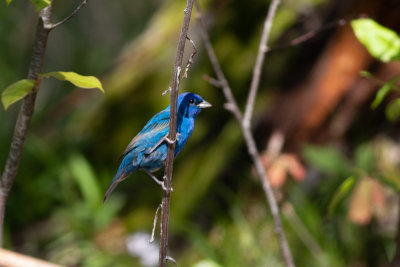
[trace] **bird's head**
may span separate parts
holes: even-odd
[[[180,94],[178,97],[178,113],[181,114],[186,117],[195,117],[200,113],[201,109],[211,107],[211,104],[203,99],[202,97],[196,94],[188,92],[187,92]]]

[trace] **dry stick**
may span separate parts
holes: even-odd
[[[218,80],[218,83],[222,89],[224,95],[228,102],[229,109],[234,115],[238,121],[251,157],[255,165],[257,174],[263,186],[264,191],[270,207],[272,216],[274,220],[275,230],[278,236],[281,249],[287,267],[295,267],[286,238],[282,226],[282,224],[279,213],[279,209],[264,168],[261,162],[258,151],[256,147],[254,139],[249,128],[245,127],[243,122],[242,115],[226,79],[222,71],[212,46],[202,18],[202,17],[200,8],[196,0],[197,16],[200,26],[200,33],[202,38],[209,58]]]
[[[246,128],[250,128],[251,120],[252,115],[253,111],[260,80],[262,67],[267,49],[268,49],[267,44],[273,20],[278,6],[281,0],[272,0],[268,12],[264,25],[263,31],[256,60],[253,71],[253,75],[250,88],[249,94],[247,100],[246,108],[245,110],[243,123]]]
[[[194,0],[188,0],[187,5],[184,11],[184,16],[180,35],[177,50],[172,79],[171,90],[169,130],[168,136],[169,140],[176,140],[177,110],[177,100],[179,88],[179,83],[180,73],[187,34],[189,26]],[[175,142],[171,143],[168,143],[168,147],[165,171],[164,174],[165,185],[167,189],[163,193],[162,203],[161,222],[160,242],[159,259],[159,267],[165,267],[167,262],[170,258],[167,256],[168,250],[168,230],[169,214],[170,200],[172,177],[173,165],[175,146]]]
[[[62,21],[54,25],[50,24],[52,3],[39,12],[39,20],[37,25],[35,39],[32,56],[29,67],[28,78],[35,81],[31,92],[24,98],[17,120],[8,157],[0,181],[0,247],[2,246],[3,236],[3,230],[6,202],[17,173],[20,161],[25,140],[34,109],[35,100],[41,81],[38,75],[41,71],[44,59],[48,37],[51,30],[70,19],[83,5],[82,3],[72,14]],[[86,0],[84,2],[86,5]]]
[[[65,18],[59,22],[54,24],[50,24],[46,27],[51,30],[61,25],[69,20],[75,15],[76,15],[79,10],[85,5],[87,4],[87,0],[83,0],[70,15]]]

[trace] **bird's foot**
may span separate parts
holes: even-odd
[[[165,141],[169,144],[172,144],[176,142],[177,138],[176,138],[172,140],[170,139],[166,136],[164,137]]]
[[[163,181],[161,181],[156,177],[149,171],[148,171],[145,169],[143,169],[155,182],[161,186],[164,191],[168,191],[168,189],[165,185],[165,176],[163,177]],[[170,191],[172,192],[173,190],[172,186],[169,190]]]
[[[170,262],[175,263],[173,264],[177,267],[177,263],[175,259],[170,256],[167,255],[166,258],[167,261],[172,261]]]

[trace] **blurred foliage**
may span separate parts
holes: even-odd
[[[185,0],[113,1],[100,0],[95,3],[91,1],[71,20],[50,34],[43,71],[71,70],[100,77],[106,95],[74,89],[72,84],[43,79],[17,179],[9,197],[6,218],[6,247],[68,266],[141,266],[139,259],[128,254],[126,247],[127,237],[134,232],[151,232],[155,211],[161,200],[161,189],[145,174],[138,172],[121,184],[106,203],[102,205],[102,197],[118,166],[117,160],[127,144],[151,116],[169,104],[169,97],[160,95],[169,85]],[[203,80],[202,75],[212,73],[198,36],[194,16],[189,34],[199,48],[188,78],[181,82],[181,90],[197,92],[214,106],[199,115],[194,133],[185,149],[175,162],[170,223],[170,237],[171,254],[181,266],[283,266],[271,216],[258,181],[252,177],[251,164],[237,124],[229,112],[223,109],[224,100],[221,93]],[[379,135],[380,128],[364,124],[355,126],[346,145],[304,145],[300,159],[307,169],[303,181],[286,178],[276,192],[282,207],[284,226],[297,266],[378,266],[388,262],[394,254],[400,177],[400,144],[388,138],[391,127]],[[267,10],[266,1],[230,1],[201,1],[216,52],[240,105],[244,106],[260,35]],[[0,40],[0,89],[6,87],[26,75],[37,17],[35,7],[25,1],[15,0],[8,7],[4,0],[0,4]],[[276,90],[292,79],[290,71],[299,64],[296,60],[305,47],[297,46],[269,54],[256,107],[258,112],[274,102]],[[317,13],[332,2],[322,0],[282,1],[273,27],[271,43],[281,41],[289,30],[300,36],[298,25],[307,15]],[[0,168],[4,166],[19,106],[18,102],[6,111],[0,108]],[[54,21],[65,17],[80,1],[54,1]],[[192,48],[188,45],[185,57],[189,57]],[[366,137],[365,127],[375,135]],[[266,145],[260,142],[260,150]]]

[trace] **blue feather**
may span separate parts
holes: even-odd
[[[104,201],[108,198],[111,193],[119,183],[125,179],[132,173],[138,170],[143,170],[149,173],[154,172],[165,165],[167,154],[167,143],[163,141],[169,131],[170,105],[168,107],[151,118],[144,127],[130,142],[122,155],[123,159],[104,197]],[[195,119],[200,112],[202,108],[206,108],[212,106],[208,102],[204,100],[198,95],[191,93],[183,93],[178,96],[177,125],[177,137],[174,156],[176,157],[183,149],[192,133],[193,132]]]

